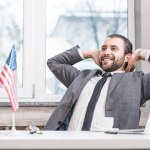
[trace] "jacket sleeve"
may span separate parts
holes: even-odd
[[[49,59],[48,58],[47,64],[49,68],[58,79],[61,82],[67,87],[69,87],[69,86],[72,82],[78,75],[81,72],[78,69],[71,65],[73,65],[77,63],[77,62],[82,61],[82,59],[80,55],[79,54],[78,50],[79,46],[77,44],[76,46],[68,50],[53,57]]]
[[[142,93],[143,101],[142,103],[144,103],[148,100],[150,100],[150,73],[146,74],[142,77],[142,84],[141,88],[143,89],[141,89]]]

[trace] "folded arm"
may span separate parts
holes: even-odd
[[[99,53],[99,50],[83,50],[81,51],[79,46],[78,45],[68,50],[53,57],[49,59],[48,58],[47,64],[49,68],[58,79],[67,87],[69,87],[69,86],[78,75],[80,72],[80,70],[79,70],[72,65],[76,64],[78,62],[82,61],[83,59],[92,58],[95,62],[98,66],[99,65],[99,61],[98,57]]]
[[[150,62],[150,50],[146,49],[136,49],[131,56],[131,58],[129,60],[128,65],[125,70],[127,72],[132,71],[140,60],[142,60]],[[142,94],[142,99],[141,104],[145,103],[148,100],[150,100],[150,73],[146,74],[141,74],[142,84],[141,88]]]
[[[145,60],[150,62],[150,50],[146,49],[136,49],[131,56],[128,62],[128,64],[125,70],[126,72],[133,71],[135,67],[138,63],[140,60]]]
[[[76,68],[71,65],[73,65],[82,60],[82,59],[79,54],[78,51],[79,46],[78,45],[74,47],[53,57],[49,59],[48,58],[47,64],[49,68],[58,79],[61,82],[67,87],[69,87],[69,86],[79,73],[80,71]]]

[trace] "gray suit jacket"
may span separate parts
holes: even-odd
[[[115,73],[112,77],[109,85],[108,90],[105,107],[105,117],[114,117],[114,127],[121,129],[129,129],[138,128],[140,115],[140,106],[148,100],[150,99],[150,74],[145,74],[142,72],[131,72],[127,73]],[[97,73],[102,72],[99,70],[86,70],[80,71],[71,65],[81,61],[83,61],[78,52],[78,46],[76,46],[48,60],[47,64],[50,69],[59,80],[68,88],[65,94],[53,113],[44,128],[44,130],[66,130],[69,123],[70,117],[76,102],[82,90],[88,81]]]

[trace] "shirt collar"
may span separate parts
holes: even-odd
[[[114,73],[125,73],[125,71],[115,71],[111,72],[112,76]]]
[[[114,73],[125,73],[125,71],[119,71],[121,70],[117,71],[110,72],[112,76]],[[98,76],[102,75],[106,72],[102,70],[101,69],[102,73],[101,75],[99,72]]]

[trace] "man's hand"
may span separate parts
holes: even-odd
[[[92,54],[92,58],[97,65],[100,66],[100,62],[99,57],[100,50],[96,50],[92,51],[93,53]]]
[[[85,59],[90,58],[92,58],[97,65],[100,66],[99,57],[100,50],[83,50],[82,52],[83,56]]]
[[[126,69],[125,67],[125,72],[129,72],[133,71],[138,63],[138,62],[140,59],[137,55],[136,53],[133,53],[129,59],[127,65]]]
[[[127,67],[125,68],[125,72],[129,72],[133,71],[140,60],[145,60],[145,55],[146,57],[147,50],[144,50],[139,49],[135,50],[129,59]]]

